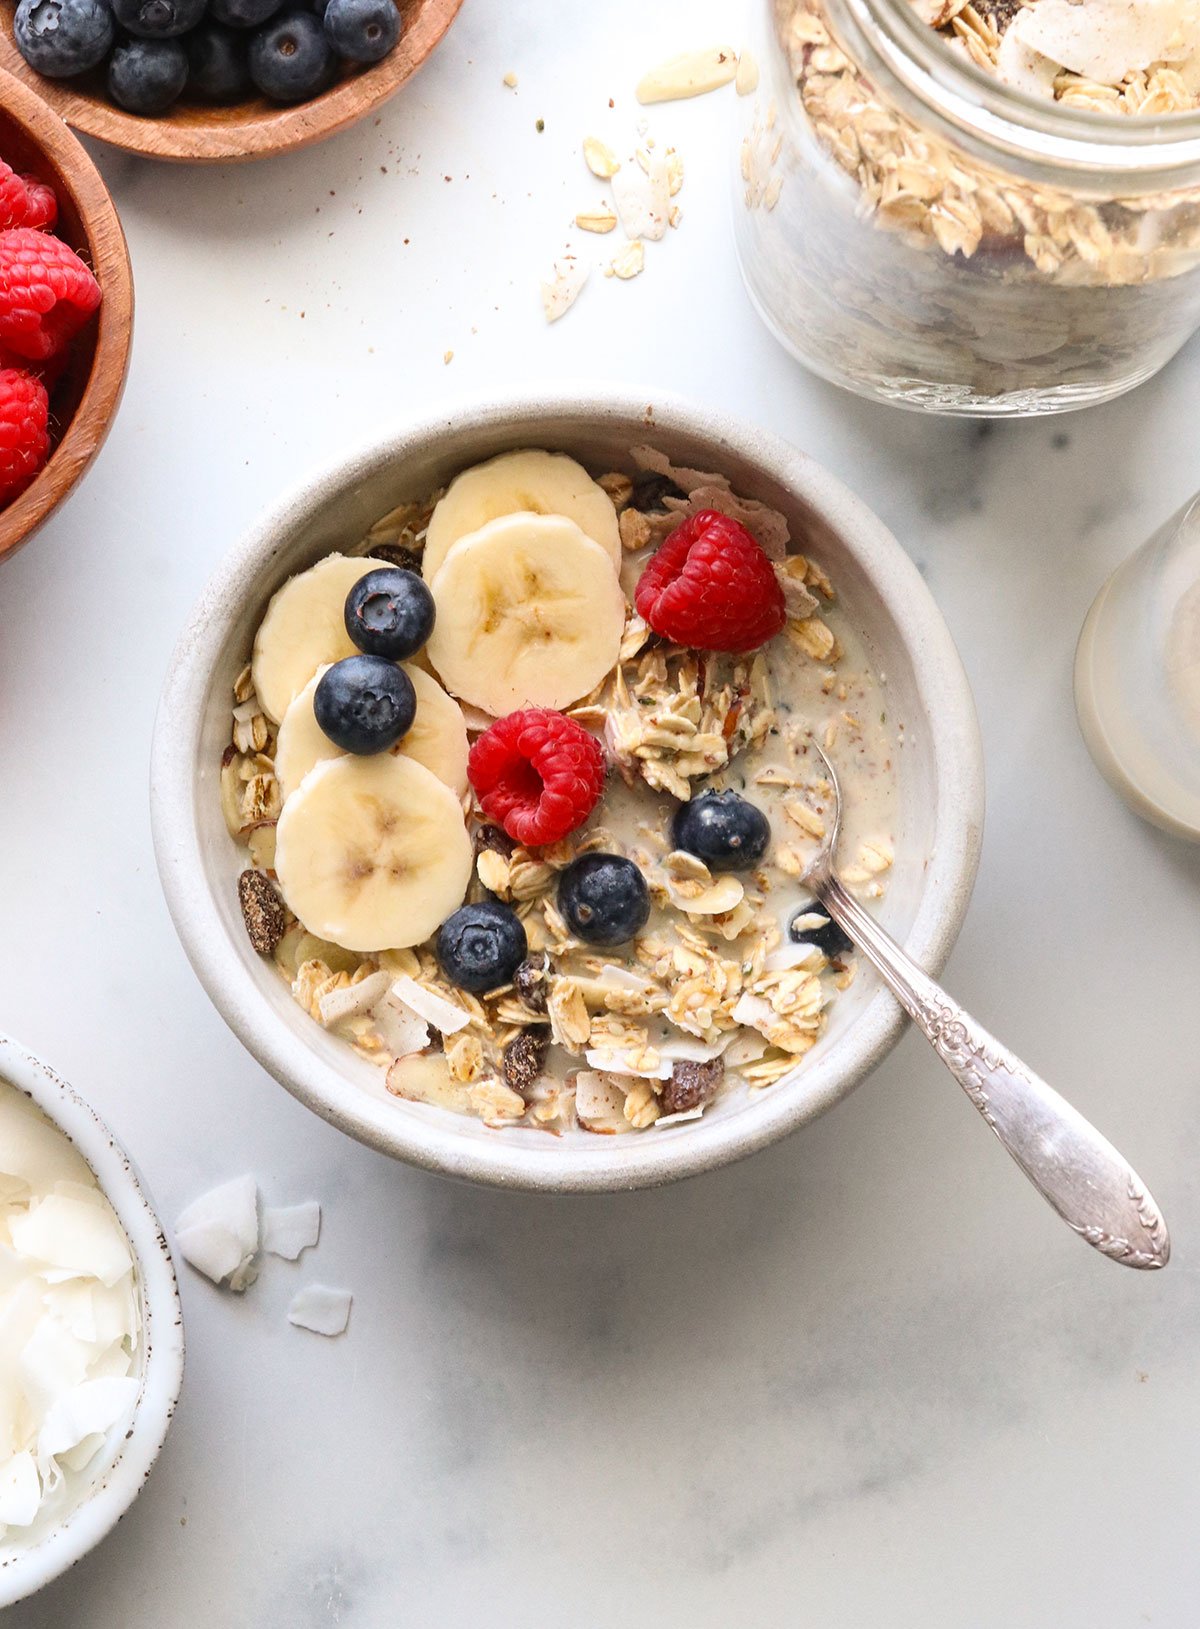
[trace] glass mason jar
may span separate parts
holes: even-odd
[[[1100,591],[1084,625],[1075,661],[1075,695],[1081,731],[1099,769],[1139,814],[1176,835],[1200,842],[1200,500],[1197,496],[1117,569]]]
[[[789,349],[817,374],[866,396],[945,413],[994,416],[1051,413],[1111,398],[1156,373],[1200,325],[1200,113],[1115,116],[1034,98],[1002,84],[955,51],[903,0],[761,0],[757,88],[739,101],[743,126],[735,212],[737,243],[746,285],[766,322]]]

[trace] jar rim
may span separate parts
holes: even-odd
[[[868,71],[882,76],[921,106],[990,152],[1027,165],[1058,168],[1078,177],[1080,172],[1132,178],[1146,191],[1169,190],[1200,182],[1200,110],[1152,116],[1119,116],[1062,106],[1061,102],[1041,99],[1001,82],[969,60],[949,52],[939,35],[919,17],[908,0],[841,0],[857,35],[856,46],[869,58]]]

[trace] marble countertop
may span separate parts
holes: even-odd
[[[1191,1626],[1200,1582],[1197,1058],[1200,854],[1139,824],[1093,770],[1074,723],[1069,669],[1082,616],[1106,572],[1195,488],[1200,351],[1194,343],[1161,377],[1114,405],[1055,421],[1007,425],[944,422],[865,405],[810,378],[775,346],[743,298],[728,231],[729,110],[717,96],[658,110],[653,129],[685,156],[684,223],[630,285],[595,278],[564,322],[544,326],[536,284],[592,190],[576,154],[584,133],[631,130],[633,81],[657,57],[738,32],[726,0],[618,0],[569,10],[549,0],[470,1],[433,61],[379,117],[312,151],[244,169],[176,169],[100,154],[127,227],[138,284],[137,336],[128,393],[102,462],[42,536],[0,574],[3,965],[0,1022],[90,1096],[133,1149],[167,1219],[212,1182],[253,1169],[269,1203],[321,1199],[325,1236],[300,1266],[273,1261],[244,1300],[183,1273],[189,1366],[182,1405],[156,1473],[119,1530],[72,1574],[7,1616],[12,1629],[423,1629],[427,1626],[820,1624],[821,1629],[1122,1629]],[[946,976],[954,991],[1103,1128],[1148,1179],[1173,1226],[1174,1261],[1158,1276],[1119,1271],[1074,1240],[1003,1157],[966,1101],[912,1036],[851,1099],[798,1136],[736,1167],[665,1191],[587,1199],[528,1198],[455,1186],[357,1147],[296,1104],[244,1053],[207,1002],[178,945],[157,886],[147,824],[147,754],[156,696],[179,624],[219,557],[284,486],[415,412],[535,379],[606,380],[709,397],[792,438],[854,486],[911,549],[949,621],[977,692],[989,772],[988,834],[974,903]],[[293,1289],[313,1276],[355,1291],[349,1334],[326,1342],[284,1322]]]

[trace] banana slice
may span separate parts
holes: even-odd
[[[461,708],[426,671],[404,662],[401,666],[412,682],[416,695],[416,715],[412,727],[390,752],[411,758],[427,768],[460,797],[467,790],[468,739]],[[280,723],[274,765],[283,798],[288,798],[316,763],[344,755],[318,726],[313,709],[314,692],[327,667],[322,666],[293,700]]]
[[[588,694],[615,667],[625,620],[625,600],[607,553],[569,518],[519,513],[496,519],[456,545],[430,584],[438,614],[427,650],[440,677],[451,693],[497,717],[528,704],[560,709]]]
[[[453,545],[497,518],[519,512],[543,515],[561,515],[575,521],[587,536],[607,550],[615,567],[620,567],[622,555],[617,516],[611,499],[575,460],[566,455],[538,450],[524,450],[504,454],[463,472],[452,483],[435,508],[429,521],[422,565],[423,577],[431,583]]]
[[[272,597],[255,638],[252,662],[252,676],[258,699],[268,717],[278,724],[293,699],[322,664],[329,664],[357,652],[344,627],[344,604],[351,587],[367,572],[386,566],[387,562],[368,557],[352,558],[333,553],[309,569],[289,579]]]
[[[315,765],[284,806],[277,828],[276,871],[286,902],[308,930],[346,949],[366,953],[422,943],[462,902],[472,875],[472,846],[458,797],[429,770],[409,757],[384,754],[373,757],[342,756]]]

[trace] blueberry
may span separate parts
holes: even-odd
[[[811,904],[801,908],[789,922],[788,933],[791,940],[797,943],[802,942],[814,945],[827,957],[832,960],[853,949],[853,942],[815,899]],[[797,924],[807,916],[817,916],[825,918],[825,926],[802,927]]]
[[[188,62],[184,47],[178,39],[143,40],[134,38],[117,46],[109,62],[108,87],[113,100],[126,111],[145,116],[154,116],[165,112],[181,95],[188,79]]]
[[[310,99],[328,87],[336,74],[336,59],[319,20],[312,13],[292,10],[276,17],[254,35],[250,47],[249,65],[252,79],[261,93],[275,101],[289,103]]]
[[[104,0],[20,0],[13,19],[13,33],[22,56],[37,71],[50,78],[70,77],[100,65],[113,44],[115,30],[111,10]]]
[[[246,99],[253,89],[246,58],[247,51],[245,35],[218,24],[206,21],[187,37],[186,44],[190,68],[189,87],[193,93],[214,102],[231,103]]]
[[[697,856],[714,872],[750,869],[764,856],[770,839],[770,828],[767,819],[757,807],[731,790],[721,791],[708,790],[677,807],[672,824],[672,836],[675,847]]]
[[[400,660],[415,654],[433,633],[435,606],[432,594],[422,579],[411,571],[389,567],[369,571],[353,586],[346,600],[344,618],[347,634],[358,648],[370,654]]]
[[[359,755],[371,755],[387,750],[405,735],[413,723],[416,709],[415,687],[400,667],[374,655],[356,655],[333,664],[318,682],[313,699],[315,719],[326,736],[343,750]]]
[[[171,38],[186,33],[199,23],[205,12],[207,0],[111,0],[112,11],[117,23],[133,36],[144,38]]]
[[[358,63],[373,63],[384,57],[395,47],[401,32],[400,14],[392,0],[328,0],[324,13],[324,28],[333,46],[341,58]]]
[[[285,0],[209,0],[209,14],[212,19],[224,25],[241,29],[255,28],[265,22],[281,9]]]
[[[631,860],[614,854],[591,852],[573,861],[562,873],[558,890],[559,909],[574,935],[589,943],[604,946],[619,945],[634,937],[646,923],[650,910],[649,890],[641,871]]]
[[[450,981],[461,989],[478,994],[488,992],[508,983],[527,956],[528,950],[525,928],[513,910],[496,900],[462,906],[441,925],[436,938],[436,953],[441,970]]]

